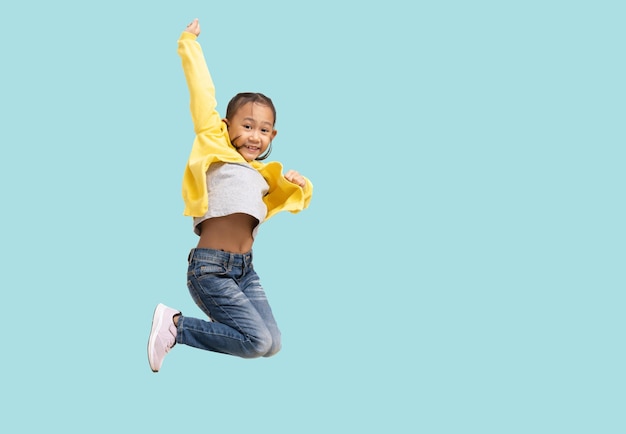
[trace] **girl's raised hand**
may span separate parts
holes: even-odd
[[[193,34],[197,36],[199,36],[200,32],[200,28],[199,21],[196,17],[186,28],[185,31]]]
[[[294,170],[289,170],[284,176],[287,180],[301,187],[305,187],[306,186],[306,182],[304,177]]]

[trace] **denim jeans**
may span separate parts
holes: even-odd
[[[197,248],[190,251],[187,284],[193,300],[210,319],[198,319],[181,315],[178,321],[176,342],[209,351],[239,356],[245,358],[268,357],[277,353],[281,347],[281,335],[264,291],[252,263],[252,252],[237,254],[218,250]]]

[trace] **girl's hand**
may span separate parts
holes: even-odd
[[[289,170],[284,176],[287,180],[301,187],[305,187],[306,183],[305,178],[296,171],[294,170]]]
[[[188,32],[194,34],[194,35],[199,36],[200,32],[200,29],[199,20],[196,18],[186,27],[185,32]]]

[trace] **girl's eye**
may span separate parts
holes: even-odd
[[[251,129],[251,126],[249,125],[244,125],[243,127],[246,129]]]

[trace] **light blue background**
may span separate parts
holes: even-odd
[[[619,1],[456,1],[176,2],[111,2],[29,1],[0,6],[2,46],[0,134],[2,339],[0,427],[17,432],[108,433],[112,432],[411,433],[626,433],[624,326],[625,254],[624,207],[625,117],[624,10]],[[284,334],[284,351],[270,360],[241,360],[177,345],[157,375],[149,370],[145,349],[154,305],[160,301],[198,316],[185,285],[186,255],[196,241],[189,219],[182,216],[181,176],[193,137],[186,89],[175,42],[189,20],[201,18],[201,41],[215,81],[222,114],[229,98],[239,91],[264,91],[279,108],[274,158],[310,177],[316,188],[311,207],[299,215],[281,214],[264,224],[255,247],[255,262]]]

